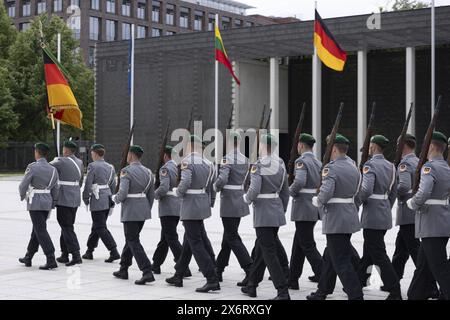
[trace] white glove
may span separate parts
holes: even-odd
[[[312,202],[313,206],[317,207],[317,208],[319,207],[319,203],[318,198],[319,197],[315,196],[312,198]]]
[[[89,205],[85,204],[86,211],[89,212]]]
[[[112,198],[111,198],[114,203],[118,204],[119,203],[117,199],[117,195],[113,195]]]
[[[214,192],[218,193],[219,192],[217,188],[216,184],[213,184],[213,188]]]
[[[178,189],[176,188],[174,188],[172,189],[174,194],[176,197],[180,197],[181,196],[178,192]]]
[[[248,201],[246,194],[244,194],[243,197],[243,199],[246,204],[250,204],[251,202]]]
[[[412,198],[408,200],[407,201],[407,205],[409,209],[414,210],[414,211],[418,209],[416,205],[415,207],[415,205]]]

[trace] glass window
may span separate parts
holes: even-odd
[[[201,11],[195,11],[194,28],[194,30],[198,31],[202,31],[203,29],[203,19],[204,13]]]
[[[54,0],[53,3],[53,12],[61,12],[62,10],[62,0]]]
[[[100,19],[96,17],[90,17],[90,26],[89,24],[90,32],[90,40],[94,40],[95,41],[99,40],[100,28]]]
[[[246,21],[245,24],[246,27],[252,27],[253,25],[253,23],[249,21]]]
[[[213,14],[209,14],[208,21],[208,31],[212,31],[214,30],[215,20],[215,15]]]
[[[100,0],[91,0],[91,9],[96,10],[100,10]]]
[[[80,7],[80,0],[71,0],[70,3],[71,6],[76,6]]]
[[[107,0],[106,3],[106,12],[115,14],[116,13],[116,9],[115,4],[116,6],[115,0]]]
[[[116,39],[116,21],[110,20],[106,20],[106,41],[115,41]]]
[[[129,40],[131,37],[131,24],[127,23],[122,23],[122,40]]]
[[[156,23],[160,23],[161,11],[161,3],[158,1],[153,1],[152,4],[152,21]]]
[[[189,21],[190,13],[190,9],[188,8],[181,7],[180,10],[180,27],[187,28],[189,28]]]
[[[30,16],[31,14],[31,2],[29,1],[24,1],[22,7],[22,16],[27,17],[25,16]]]
[[[234,22],[234,26],[237,28],[239,28],[243,26],[243,24],[242,20],[238,19],[235,19]]]
[[[13,3],[8,3],[8,15],[10,18],[14,18],[15,16],[15,2],[11,2]]]
[[[175,6],[171,4],[167,4],[166,7],[166,24],[169,25],[174,25],[175,17]]]
[[[89,47],[88,52],[88,63],[90,68],[93,68],[95,65],[95,47]]]
[[[40,13],[46,12],[46,1],[44,0],[40,0],[39,2],[38,0],[37,7],[37,14],[42,14]]]
[[[147,28],[144,26],[137,26],[137,38],[141,39],[142,38],[146,38],[147,34]]]
[[[130,16],[131,14],[131,4],[130,0],[123,0],[122,5],[122,15],[125,16]]]
[[[175,33],[177,32],[170,31],[166,31],[166,35],[169,36],[177,34]]]
[[[19,29],[22,31],[25,31],[30,28],[30,23],[26,22],[28,23],[22,23],[19,25]]]
[[[152,37],[160,37],[162,32],[161,29],[153,28],[152,29]]]
[[[222,17],[222,27],[223,29],[227,29],[231,28],[231,19],[228,17]]]
[[[138,2],[137,13],[137,18],[146,20],[146,4],[142,2]]]

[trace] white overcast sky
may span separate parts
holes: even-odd
[[[314,17],[314,0],[237,0],[257,8],[247,10],[247,14],[260,14],[268,16],[295,16],[302,20],[312,20]],[[379,11],[379,6],[384,7],[389,6],[395,1],[391,0],[317,0],[319,12],[323,18],[327,18],[371,13]],[[450,0],[435,0],[436,6],[450,5]],[[423,2],[432,2],[429,0],[424,0]]]

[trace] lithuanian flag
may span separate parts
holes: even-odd
[[[226,52],[220,32],[219,28],[216,24],[215,29],[215,52],[216,60],[221,63],[228,69],[238,85],[240,85],[240,81],[237,77],[234,72],[230,61]]]
[[[75,97],[68,83],[67,79],[70,78],[67,72],[64,68],[47,48],[43,47],[43,53],[44,67],[48,101],[48,108],[53,114],[55,119],[59,120],[63,123],[82,130],[82,114]]]
[[[339,71],[343,71],[346,62],[347,56],[346,52],[342,50],[325,24],[319,14],[317,10],[315,11],[314,40],[314,44],[316,48],[317,54],[322,62],[328,67],[334,70]]]

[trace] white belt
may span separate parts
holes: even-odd
[[[299,193],[304,194],[315,194],[317,193],[317,189],[301,189],[299,192]]]
[[[186,194],[196,195],[205,194],[206,192],[206,190],[204,189],[188,189],[186,192]]]
[[[79,186],[79,181],[71,182],[73,181],[68,182],[70,181],[59,181],[58,183],[59,185],[68,186]]]
[[[223,188],[223,189],[228,190],[244,190],[244,187],[241,185],[225,185]]]
[[[260,194],[256,197],[259,199],[275,199],[279,198],[279,193],[271,193],[269,194]]]
[[[434,199],[430,199],[425,202],[425,205],[442,205],[446,206],[449,205],[449,199],[443,200]]]
[[[32,201],[35,194],[50,194],[51,191],[47,189],[38,189],[30,188],[28,192],[27,191],[27,196],[29,204],[32,204]]]
[[[327,204],[352,204],[354,203],[354,199],[352,198],[331,198],[328,202]]]
[[[100,197],[100,190],[105,189],[109,189],[109,186],[107,185],[103,185],[93,184],[92,187],[92,192],[94,196],[98,201]]]
[[[144,193],[140,193],[138,194],[129,194],[128,193],[127,198],[146,198],[146,194]]]
[[[168,191],[166,194],[166,196],[176,196],[176,193],[173,191]]]
[[[369,199],[380,200],[387,200],[389,199],[388,195],[384,194],[372,194],[369,198]]]

